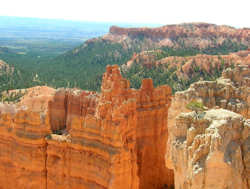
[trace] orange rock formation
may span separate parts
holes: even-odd
[[[166,150],[168,109],[171,102],[171,90],[168,86],[154,87],[151,79],[144,80],[140,90],[131,89],[127,80],[122,78],[118,66],[108,66],[103,78],[101,94],[85,91],[69,89],[60,89],[56,91],[49,89],[45,96],[47,100],[41,101],[40,95],[32,95],[34,105],[24,103],[28,98],[24,97],[18,105],[0,104],[0,189],[34,189],[117,189],[160,189],[174,184],[173,172],[165,167],[164,157]]]

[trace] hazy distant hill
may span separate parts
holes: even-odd
[[[50,19],[31,18],[11,17],[0,17],[0,48],[6,48],[6,47],[16,54],[31,56],[34,61],[36,56],[38,57],[37,61],[41,62],[40,58],[45,58],[54,57],[78,46],[86,40],[103,35],[108,32],[108,28],[112,24],[104,23],[80,22],[74,21]],[[6,59],[10,64],[15,63],[15,59]],[[3,53],[0,58],[4,59]]]
[[[57,39],[80,40],[85,40],[94,37],[100,36],[108,32],[110,24],[101,23],[83,22],[72,21],[64,20],[31,18],[9,17],[0,17],[0,34],[1,38],[36,38],[40,39],[44,38],[49,39]]]
[[[108,33],[109,28],[113,23],[107,23],[75,21],[55,19],[26,18],[18,17],[6,17],[0,16],[0,48],[7,48],[16,54],[20,55],[20,61],[17,57],[13,58],[9,56],[6,58],[5,54],[0,54],[0,58],[5,60],[11,64],[19,63],[26,64],[26,61],[31,62],[27,59],[31,58],[33,62],[39,62],[50,61],[50,58],[53,58],[82,44],[86,40],[104,35],[104,34]],[[121,26],[135,26],[139,27],[145,24],[137,24],[115,23]],[[149,26],[153,26],[154,25],[146,24]]]
[[[110,26],[117,24],[124,27],[141,27],[145,25],[145,24],[115,23],[93,22],[80,21],[76,21],[57,19],[28,18],[16,17],[8,17],[0,16],[0,38],[25,38],[29,39],[31,38],[44,39],[42,38],[49,39],[53,39],[84,40],[103,35],[103,34],[108,33]],[[158,26],[151,24],[146,24],[147,26]]]
[[[75,86],[91,89],[97,89],[99,85],[96,79],[100,76],[106,64],[112,62],[107,55],[114,50],[124,54],[124,50],[119,48],[120,44],[108,47],[105,43],[95,43],[93,47],[86,48],[79,58],[71,58],[71,50],[73,49],[77,50],[80,45],[86,40],[103,35],[108,32],[109,27],[115,23],[103,23],[87,22],[63,20],[31,18],[7,17],[0,17],[0,58],[6,62],[14,68],[15,72],[11,75],[0,76],[0,85],[5,86],[4,89],[8,89],[30,87],[39,84],[48,84],[56,87]],[[94,62],[98,61],[102,65],[87,69],[90,67],[83,65],[81,60],[85,60],[83,62]],[[121,23],[120,26],[138,26],[138,27],[146,25],[144,24],[131,24]],[[98,50],[101,54],[105,54],[105,57],[96,58],[98,55]],[[131,50],[126,57],[126,59],[121,60],[127,60],[132,52]],[[154,26],[156,25],[145,24],[149,26]],[[87,82],[91,80],[91,83]],[[3,90],[3,87],[0,90]]]

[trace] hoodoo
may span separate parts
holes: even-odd
[[[154,87],[151,79],[145,79],[139,90],[131,89],[128,81],[121,76],[118,66],[108,66],[103,78],[101,93],[70,89],[47,90],[51,93],[42,96],[46,100],[41,100],[41,95],[33,96],[32,104],[25,105],[25,96],[19,104],[11,105],[1,104],[0,109],[0,189],[7,189],[91,189],[159,189],[173,186],[174,182],[173,172],[165,167],[166,142],[168,137],[167,128],[167,118],[171,100],[171,90],[168,86]]]

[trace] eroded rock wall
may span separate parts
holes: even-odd
[[[1,182],[0,189],[25,188],[35,189],[37,188],[46,189],[47,172],[46,169],[46,150],[47,146],[45,138],[49,131],[48,119],[35,112],[31,112],[24,110],[20,110],[16,111],[11,109],[14,107],[0,107],[3,108],[1,112],[0,127],[0,184]]]
[[[166,150],[167,130],[167,114],[171,101],[171,89],[165,85],[154,89],[151,79],[144,80],[141,89],[137,90],[131,89],[127,80],[122,78],[118,66],[108,66],[103,78],[102,89],[100,94],[93,92],[71,89],[61,89],[51,92],[47,101],[41,101],[40,95],[31,102],[37,105],[34,113],[32,109],[33,105],[26,106],[21,100],[20,105],[1,105],[0,123],[1,135],[0,143],[1,147],[0,154],[0,189],[24,188],[69,189],[158,189],[173,185],[174,181],[173,172],[165,167],[164,156]]]

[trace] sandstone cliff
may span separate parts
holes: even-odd
[[[108,66],[103,78],[101,93],[92,92],[73,89],[60,89],[56,90],[44,87],[30,89],[18,104],[1,104],[0,109],[0,143],[1,147],[0,160],[0,189],[7,189],[21,188],[30,189],[36,188],[47,189],[148,189],[160,189],[174,184],[173,172],[165,167],[164,156],[166,151],[167,129],[167,117],[171,99],[171,89],[165,85],[154,89],[152,80],[148,79],[144,80],[139,90],[130,89],[128,81],[121,76],[118,66]],[[46,91],[43,95],[40,91]]]
[[[245,120],[241,115],[222,109],[213,109],[202,113],[202,117],[197,118],[194,112],[179,115],[176,120],[176,124],[172,131],[173,137],[171,142],[172,148],[171,154],[174,172],[175,172],[175,188],[180,189],[234,189],[238,188],[242,189],[246,189],[250,187],[249,183],[250,179],[250,155],[249,151],[250,143],[250,120]]]

